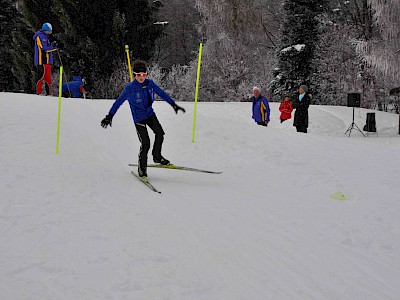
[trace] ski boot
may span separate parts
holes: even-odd
[[[146,169],[144,169],[139,166],[138,169],[138,173],[139,177],[147,177],[147,173]]]
[[[170,163],[170,161],[161,156],[159,157],[155,157],[154,155],[153,159],[154,163],[157,163],[163,165],[169,165]]]

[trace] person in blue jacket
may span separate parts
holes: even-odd
[[[112,119],[121,105],[128,100],[138,136],[141,143],[138,167],[138,175],[141,177],[147,177],[147,158],[150,147],[150,141],[147,129],[149,126],[155,134],[155,139],[152,152],[154,162],[166,165],[171,162],[164,158],[161,153],[164,136],[164,132],[162,127],[157,118],[152,106],[156,94],[172,106],[176,113],[180,110],[185,113],[185,109],[177,105],[166,92],[159,87],[153,80],[147,78],[147,62],[140,60],[136,60],[133,65],[133,69],[135,76],[134,81],[128,84],[120,96],[116,99],[109,112],[101,122],[101,126],[106,129],[108,125],[112,126]]]
[[[80,98],[84,95],[87,95],[91,90],[91,85],[84,82],[81,76],[73,76],[73,81],[65,83],[62,86],[62,96],[66,98],[70,97],[75,98]]]
[[[45,80],[49,84],[51,85],[51,74],[47,74],[45,74],[45,69],[44,65],[50,65],[50,73],[51,73],[51,66],[53,63],[53,52],[58,50],[56,42],[51,43],[49,39],[52,32],[52,25],[49,23],[44,23],[41,29],[36,32],[33,37],[34,43],[34,64],[37,70],[37,81],[41,80]],[[48,95],[50,87],[46,86],[46,91]]]
[[[259,87],[255,86],[253,89],[253,97],[251,97],[252,103],[252,117],[258,125],[267,126],[270,120],[270,109],[268,101],[268,99],[261,94],[261,90]]]

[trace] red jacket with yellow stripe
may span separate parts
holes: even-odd
[[[49,35],[44,32],[43,30],[38,30],[33,37],[35,45],[34,50],[35,48],[34,62],[35,66],[46,64],[53,64],[53,59],[52,52],[56,51],[57,49],[56,47],[52,46],[49,40]]]

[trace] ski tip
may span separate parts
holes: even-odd
[[[131,174],[135,176],[138,180],[145,184],[148,188],[154,192],[159,193],[157,194],[161,194],[161,192],[154,187],[149,181],[147,177],[141,177],[136,173],[133,171],[131,171]]]

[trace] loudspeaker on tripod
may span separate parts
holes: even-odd
[[[349,107],[360,107],[361,99],[361,94],[359,93],[350,93],[348,94],[347,105]]]

